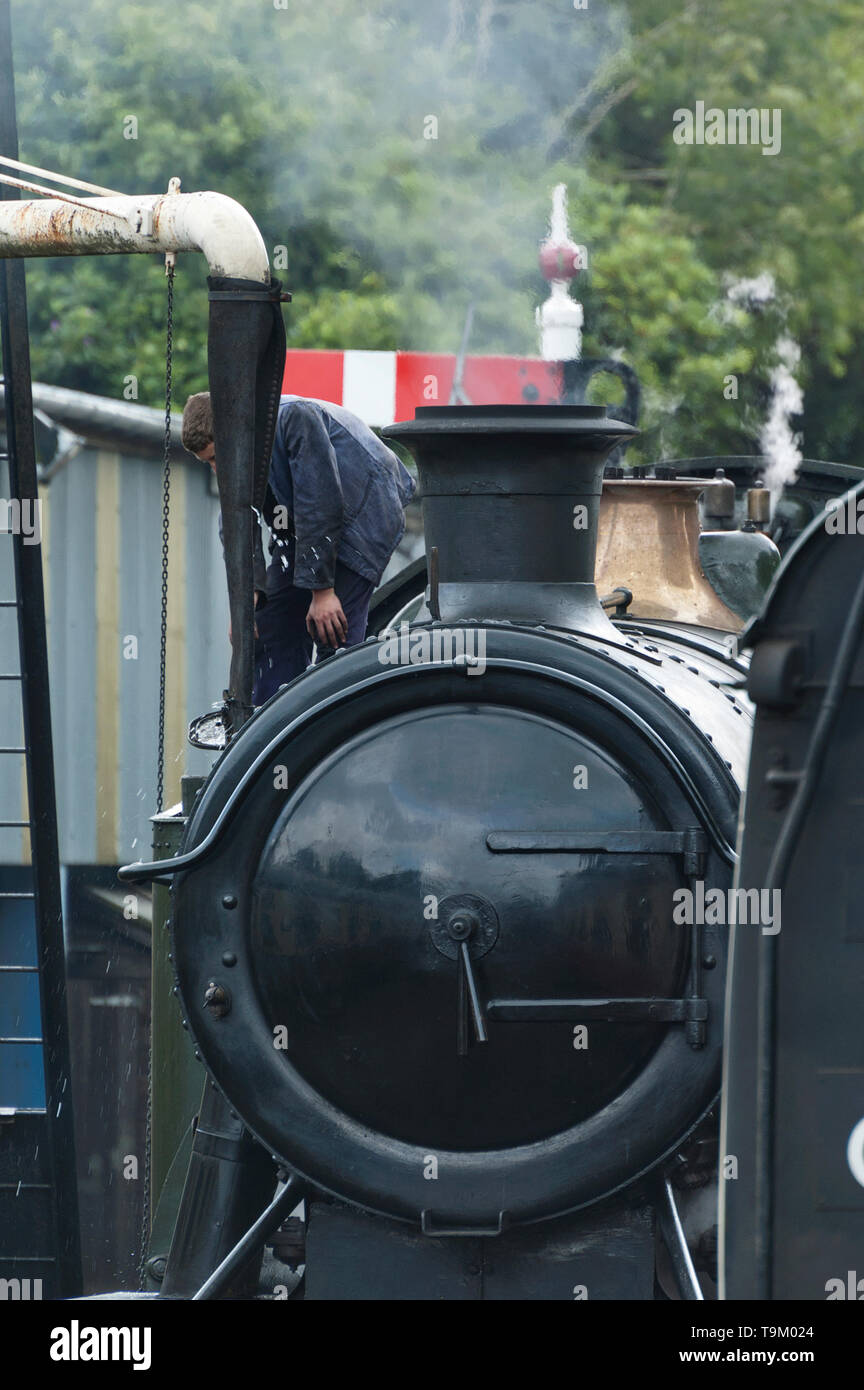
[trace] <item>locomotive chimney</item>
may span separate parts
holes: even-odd
[[[389,426],[382,434],[407,446],[416,457],[420,478],[427,556],[437,550],[437,585],[434,576],[426,597],[430,612],[444,621],[495,619],[539,623],[611,637],[616,632],[599,603],[594,583],[597,524],[604,461],[614,447],[638,433],[631,425],[608,417],[604,406],[531,406],[485,405],[462,407],[418,407],[414,420]]]

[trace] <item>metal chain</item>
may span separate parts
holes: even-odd
[[[165,707],[170,501],[171,402],[173,361],[174,259],[170,254],[166,256],[167,296],[165,415],[162,527],[159,694],[157,754],[157,814],[163,810]],[[152,1133],[152,1002],[151,998],[151,1018],[147,1041],[148,1066],[147,1071],[144,1171],[140,1238],[139,1277],[139,1290],[145,1290],[147,1279],[146,1269],[150,1232]]]
[[[152,1151],[152,999],[151,1002],[151,1017],[147,1040],[147,1075],[144,1166],[141,1225],[139,1241],[139,1261],[138,1265],[139,1291],[145,1291],[147,1283],[147,1264],[150,1235],[150,1211],[151,1191],[150,1174]]]
[[[170,497],[171,400],[172,391],[174,266],[169,264],[166,268],[168,290],[166,349],[166,388],[163,488],[160,645],[160,675],[158,721],[156,807],[158,814],[163,811],[164,746],[166,657]]]

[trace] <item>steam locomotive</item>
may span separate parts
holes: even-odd
[[[161,1290],[165,1296],[343,1299],[696,1299],[715,1295],[717,1132],[728,926],[691,909],[712,892],[725,900],[732,884],[737,819],[752,730],[745,669],[727,625],[639,615],[638,602],[613,622],[593,582],[605,459],[636,432],[598,406],[426,407],[386,432],[415,453],[421,481],[429,572],[425,600],[360,646],[337,654],[279,691],[234,737],[198,795],[178,857],[149,870],[172,884],[171,951],[183,1016],[209,1077]],[[693,502],[705,484],[660,478],[662,489]],[[754,532],[754,572],[773,546]]]

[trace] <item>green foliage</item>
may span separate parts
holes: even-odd
[[[743,0],[655,0],[574,8],[567,0],[369,0],[324,0],[277,9],[272,0],[225,0],[179,5],[160,0],[46,0],[38,7],[15,0],[13,18],[22,158],[131,193],[159,192],[178,174],[185,190],[213,187],[240,200],[256,218],[271,254],[287,247],[288,269],[276,272],[295,296],[286,316],[290,346],[457,350],[468,304],[476,306],[470,351],[536,352],[533,310],[547,292],[535,266],[555,181],[569,184],[572,234],[589,246],[590,264],[576,291],[586,306],[586,355],[620,355],[638,370],[645,393],[643,457],[752,451],[764,408],[774,340],[785,324],[802,345],[806,453],[843,459],[857,455],[864,433],[855,387],[864,351],[855,281],[864,243],[864,58],[858,38],[861,12],[852,0],[789,7]],[[120,257],[29,262],[34,375],[43,380],[120,397],[126,376],[137,375],[141,402],[160,404],[164,353],[164,273],[159,261]],[[680,146],[672,141],[673,111],[699,101],[718,106],[782,108],[782,150],[775,158],[754,147]],[[178,261],[176,399],[206,383],[206,310],[203,262],[189,255]],[[778,302],[761,314],[724,305],[726,280],[768,270],[777,279]],[[735,375],[739,398],[726,400],[723,382]]]

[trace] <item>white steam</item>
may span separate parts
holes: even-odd
[[[737,305],[760,307],[774,301],[776,297],[776,285],[774,277],[769,271],[765,271],[752,278],[741,278],[728,283],[726,292],[728,300]]]
[[[562,182],[555,185],[553,190],[552,209],[550,224],[550,235],[552,240],[559,244],[569,241],[570,237],[567,211],[566,184]]]
[[[785,486],[795,481],[802,461],[801,436],[792,431],[791,419],[803,410],[803,394],[796,377],[801,358],[800,347],[785,329],[787,307],[778,296],[774,276],[767,270],[754,277],[728,281],[726,287],[726,305],[741,307],[752,311],[761,310],[770,304],[776,305],[783,326],[774,348],[776,363],[770,371],[771,397],[766,418],[760,427],[758,436],[760,449],[766,460],[764,483],[771,493],[773,512]]]
[[[796,479],[802,459],[800,435],[793,433],[790,423],[791,417],[801,412],[803,407],[803,395],[795,375],[800,363],[801,354],[799,345],[789,335],[782,335],[776,343],[777,363],[770,375],[772,394],[768,414],[759,434],[760,449],[768,461],[763,482],[772,494],[772,512],[784,487]]]

